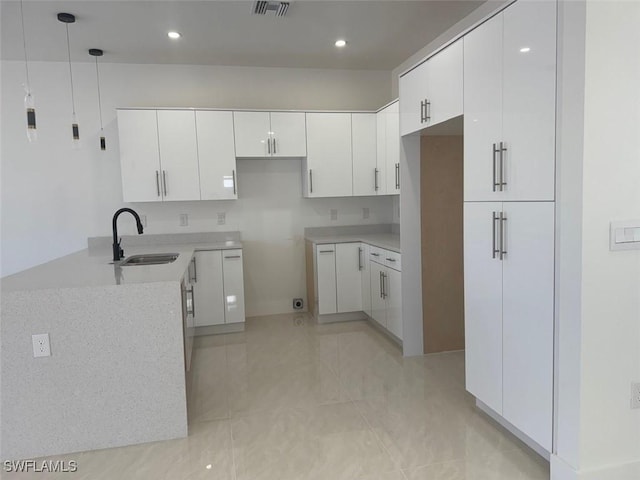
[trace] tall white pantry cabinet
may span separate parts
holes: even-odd
[[[466,387],[475,397],[549,452],[552,448],[553,402],[554,270],[555,228],[555,96],[556,66],[556,3],[520,0],[464,36],[464,231]]]

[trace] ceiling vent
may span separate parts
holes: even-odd
[[[289,9],[290,2],[271,1],[256,1],[253,10],[253,14],[260,15],[266,15],[270,13],[278,17],[284,17]]]

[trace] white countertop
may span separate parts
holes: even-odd
[[[112,248],[85,249],[1,279],[0,286],[3,292],[48,289],[56,289],[120,285],[177,281],[181,280],[195,251],[235,249],[242,248],[242,242],[231,240],[221,242],[192,243],[129,247],[123,242],[126,257],[134,255],[152,253],[178,253],[178,258],[173,262],[168,264],[124,267],[112,265]]]
[[[400,235],[389,233],[367,233],[363,234],[325,235],[307,234],[305,238],[315,244],[329,244],[342,243],[361,242],[381,248],[400,253]]]

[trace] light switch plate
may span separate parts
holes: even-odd
[[[41,357],[47,357],[51,356],[49,338],[49,333],[39,334],[32,335],[33,354],[34,358]]]
[[[636,219],[637,220],[616,221],[610,223],[610,251],[625,250],[631,250],[640,249],[640,220]]]

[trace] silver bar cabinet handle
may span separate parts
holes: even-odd
[[[190,313],[195,317],[196,310],[195,307],[195,302],[194,287],[192,286],[187,292],[191,294],[191,312],[187,312]]]
[[[362,247],[359,247],[358,250],[358,270],[361,271],[362,269],[362,255],[363,251]]]
[[[334,250],[321,250],[318,252],[322,254],[325,253],[334,253]]]
[[[273,154],[276,154],[277,153],[276,144],[276,139],[274,138],[272,139],[273,145]]]
[[[195,255],[192,259],[193,269],[193,279],[192,279],[196,284],[197,282],[197,263]]]
[[[386,300],[387,295],[386,280],[387,276],[386,273],[382,272],[382,277],[383,283],[382,281],[383,289],[383,298],[385,298]]]
[[[400,164],[398,163],[395,164],[396,176],[396,189],[400,190]]]
[[[504,191],[504,187],[506,187],[507,183],[505,180],[505,153],[507,150],[505,142],[500,142],[500,181],[499,179],[500,185],[500,191]]]
[[[223,258],[228,259],[238,259],[242,257],[239,255],[232,255],[230,256],[226,256]]]
[[[500,216],[500,260],[502,260],[506,257],[507,253],[506,246],[506,234],[507,218],[505,213],[501,211]]]
[[[268,137],[267,142],[268,153],[270,156],[271,152],[271,139],[269,138]]]
[[[492,185],[493,192],[496,192],[499,186],[499,184],[497,180],[497,154],[501,151],[497,148],[497,144],[493,143],[492,149],[493,155],[492,159],[493,163],[493,187]]]
[[[159,197],[161,196],[160,189],[159,175],[159,171],[157,169],[156,172],[156,178],[157,196]]]
[[[313,182],[312,169],[309,169],[310,187],[310,193],[313,193]]]
[[[495,259],[497,255],[500,251],[501,250],[497,248],[496,243],[496,227],[499,226],[497,223],[499,219],[498,213],[494,211],[493,213],[492,224],[492,258]]]
[[[424,123],[425,121],[425,100],[421,101],[420,114],[420,123]]]
[[[166,198],[167,194],[167,189],[166,176],[166,172],[167,171],[163,170],[163,181],[164,195]]]
[[[427,122],[431,120],[430,112],[431,108],[431,104],[429,100],[427,98],[425,101],[425,122]]]
[[[376,167],[374,170],[374,187],[375,191],[378,191],[379,187],[378,186],[378,170]]]
[[[236,177],[235,170],[232,170],[233,189],[234,196],[235,195],[237,194],[236,185]]]

